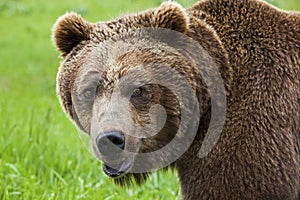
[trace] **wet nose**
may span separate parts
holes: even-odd
[[[104,156],[109,156],[110,154],[114,154],[115,151],[116,153],[116,147],[122,150],[124,150],[125,144],[125,139],[124,135],[120,132],[116,131],[112,131],[108,132],[100,133],[96,141],[97,143],[97,147],[101,154],[106,155]]]

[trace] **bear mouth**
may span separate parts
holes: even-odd
[[[133,163],[131,159],[125,159],[124,161],[118,164],[111,164],[103,163],[103,165],[102,167],[105,174],[111,178],[119,178],[124,175],[129,171]]]

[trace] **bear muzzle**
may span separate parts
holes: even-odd
[[[133,163],[131,159],[125,159],[124,161],[118,164],[113,164],[113,166],[112,168],[110,163],[109,165],[104,163],[102,167],[105,174],[112,178],[119,178],[127,172],[131,167]]]
[[[97,147],[101,154],[102,154],[105,156],[110,156],[111,153],[114,153],[115,147],[117,147],[122,150],[124,150],[125,144],[125,139],[124,134],[118,131],[112,131],[108,132],[100,133],[97,139]]]
[[[103,170],[105,174],[112,178],[116,178],[119,177],[124,174],[129,170],[133,163],[132,159],[126,158],[124,160],[124,156],[122,153],[125,147],[125,137],[123,133],[119,131],[110,131],[108,132],[100,133],[97,138],[96,141],[97,147],[99,151],[103,157]]]

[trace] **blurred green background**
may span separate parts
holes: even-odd
[[[55,92],[55,80],[58,66],[60,61],[59,54],[52,45],[51,38],[51,29],[57,17],[68,11],[75,11],[83,15],[85,19],[93,22],[101,20],[108,20],[119,15],[159,6],[160,0],[70,0],[54,0],[48,1],[26,0],[0,0],[0,128],[0,199],[147,199],[177,199],[179,195],[178,180],[172,172],[162,173],[155,173],[147,184],[141,187],[121,188],[114,185],[102,172],[100,163],[94,159],[84,146],[78,136],[76,128],[65,116],[60,107]],[[300,0],[272,0],[271,3],[284,9],[300,10]],[[185,6],[191,6],[195,1],[188,0],[178,1]]]

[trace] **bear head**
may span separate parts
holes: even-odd
[[[53,40],[56,47],[61,53],[63,60],[60,66],[57,78],[57,93],[63,109],[67,115],[75,124],[81,130],[89,135],[95,156],[103,161],[103,169],[108,176],[113,177],[116,183],[123,184],[135,182],[141,184],[151,171],[170,166],[175,166],[180,157],[189,149],[196,140],[201,143],[204,133],[208,126],[211,117],[212,93],[209,88],[213,89],[219,73],[226,92],[222,92],[217,88],[215,94],[224,94],[228,92],[231,79],[231,70],[228,63],[228,57],[217,35],[208,25],[192,16],[178,4],[173,2],[165,2],[159,8],[132,15],[125,16],[118,19],[106,22],[90,23],[85,21],[78,15],[74,13],[68,13],[58,19],[53,28]]]

